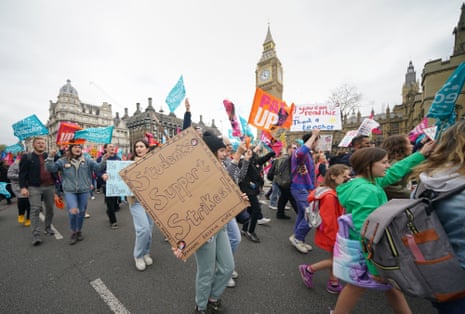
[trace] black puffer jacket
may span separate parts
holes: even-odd
[[[274,152],[271,152],[261,157],[260,157],[254,152],[251,159],[248,167],[247,172],[243,180],[239,184],[240,190],[248,195],[258,195],[262,186],[263,186],[264,182],[261,172],[262,167],[268,160],[276,155]]]

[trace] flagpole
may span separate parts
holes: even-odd
[[[167,140],[170,138],[167,134],[165,129],[161,124],[159,120],[156,116],[154,112],[151,112],[152,118],[156,121],[158,128],[159,132],[160,132],[164,135]]]

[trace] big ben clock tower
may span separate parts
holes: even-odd
[[[282,99],[283,93],[283,72],[280,60],[278,58],[275,51],[275,43],[272,38],[270,30],[270,26],[268,25],[267,35],[263,44],[263,51],[260,60],[257,64],[256,75],[256,87],[260,88],[278,99]]]

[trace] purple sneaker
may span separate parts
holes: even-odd
[[[307,265],[303,264],[298,266],[301,277],[304,282],[304,283],[308,288],[312,288],[313,286],[312,279],[313,273],[308,272],[306,268],[307,268]]]
[[[327,288],[327,292],[328,292],[332,294],[338,294],[342,291],[343,287],[339,282],[337,286],[332,285],[330,281],[328,281]]]

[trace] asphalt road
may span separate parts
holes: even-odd
[[[30,228],[17,224],[16,199],[9,207],[3,200],[0,204],[0,313],[194,313],[194,284],[196,267],[194,256],[184,263],[172,255],[169,245],[155,226],[152,250],[154,264],[142,272],[136,270],[132,255],[134,236],[132,221],[127,205],[123,205],[117,215],[120,228],[113,231],[109,226],[101,194],[96,194],[97,200],[89,200],[90,218],[85,220],[83,231],[85,239],[73,246],[68,245],[69,235],[67,216],[64,211],[55,210],[54,226],[58,232],[55,236],[44,236],[42,246],[32,247]],[[243,238],[235,257],[236,269],[239,273],[236,288],[227,288],[223,296],[224,313],[329,313],[328,308],[334,306],[337,297],[326,292],[327,273],[323,272],[314,275],[314,289],[307,289],[302,282],[297,268],[298,264],[315,262],[328,256],[325,252],[316,248],[309,254],[300,254],[290,244],[288,238],[292,230],[295,214],[289,211],[293,219],[286,221],[274,219],[275,212],[262,205],[264,215],[273,219],[270,225],[258,226],[256,232],[262,242],[257,244]],[[378,292],[368,291],[358,305],[353,313],[390,313],[383,294]],[[414,313],[435,313],[428,301],[415,298],[407,298]],[[307,242],[312,242],[313,232]]]

